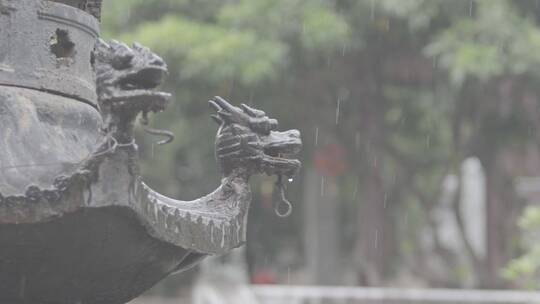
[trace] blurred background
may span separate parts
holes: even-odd
[[[173,299],[186,296],[203,281],[235,281],[256,284],[348,286],[516,289],[535,289],[540,285],[540,2],[533,0],[117,0],[104,3],[103,37],[145,44],[167,61],[170,73],[166,86],[176,99],[165,113],[152,116],[152,126],[173,131],[178,138],[167,146],[153,146],[153,138],[140,133],[143,175],[151,186],[176,198],[192,199],[212,191],[220,181],[212,149],[217,127],[211,120],[207,101],[217,94],[236,104],[243,102],[263,110],[279,120],[281,129],[299,128],[303,134],[302,171],[288,186],[287,194],[294,207],[293,215],[285,219],[277,217],[272,208],[274,177],[253,178],[254,198],[250,213],[247,247],[229,256],[211,261],[187,273],[174,276],[150,291],[150,295]]]

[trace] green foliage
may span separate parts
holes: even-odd
[[[303,30],[301,36],[302,44],[307,51],[321,52],[322,51],[333,51],[337,49],[348,42],[348,26],[345,21],[333,12],[321,7],[310,6],[303,11]]]
[[[381,1],[376,1],[382,10],[388,14],[393,15],[397,17],[406,19],[410,29],[414,31],[425,29],[429,27],[433,19],[437,14],[441,6],[441,0],[379,0]]]
[[[449,70],[452,81],[458,85],[462,84],[468,76],[473,77],[484,82],[504,74],[517,75],[528,73],[535,73],[538,77],[540,70],[540,56],[537,52],[531,51],[540,48],[540,32],[531,19],[522,17],[514,6],[507,1],[494,1],[476,0],[478,12],[477,16],[456,21],[454,25],[443,31],[426,49],[426,55],[437,57],[440,64],[445,68]]]
[[[123,41],[137,41],[148,46],[172,61],[178,70],[174,71],[179,75],[181,80],[200,79],[210,82],[219,83],[227,79],[236,78],[244,85],[248,86],[277,76],[285,55],[285,48],[280,42],[260,40],[254,33],[246,32],[228,31],[220,27],[208,24],[199,23],[175,16],[166,16],[157,22],[142,24],[133,32],[122,37]]]
[[[203,21],[212,19],[216,13],[221,7],[221,2],[210,0],[117,0],[113,1],[104,1],[104,9],[103,21],[104,36],[108,38],[117,37],[121,33],[131,32],[135,28],[142,23],[151,21],[154,22],[158,21],[165,15],[172,13],[188,17],[189,19]]]
[[[129,32],[121,35],[121,39],[127,42],[138,41],[157,51],[179,67],[177,71],[182,80],[196,79],[218,83],[236,78],[242,85],[249,86],[272,79],[284,71],[284,65],[289,61],[288,56],[292,41],[300,41],[305,50],[314,53],[327,53],[341,49],[348,43],[349,31],[346,21],[331,8],[319,1],[279,1],[269,0],[232,2],[221,7],[217,5],[213,15],[202,18],[186,14],[186,8],[193,5],[192,1],[183,0],[179,1],[133,1],[128,4],[122,1],[115,2],[107,7],[117,14],[108,14],[104,19],[108,35],[123,28],[133,28]],[[135,25],[131,16],[153,11],[162,12],[158,20]],[[202,4],[213,1],[193,1],[199,6],[211,6]],[[121,9],[127,10],[130,14],[120,14]],[[126,19],[109,17],[111,16],[129,17]]]
[[[540,276],[540,207],[532,206],[525,209],[525,210],[519,221],[519,225],[525,235],[523,245],[526,252],[520,257],[512,260],[505,269],[502,270],[502,275],[506,278],[517,282],[524,287],[535,289],[539,288],[540,284],[538,283]]]

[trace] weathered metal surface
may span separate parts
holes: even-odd
[[[102,0],[51,0],[52,2],[56,2],[61,3],[75,7],[85,11],[91,14],[98,19],[100,19],[101,15],[101,10]]]
[[[83,303],[124,303],[137,296],[176,269],[189,252],[180,248],[161,242],[147,235],[132,211],[126,208],[101,208],[82,210],[52,221],[36,224],[3,225],[0,230],[0,243],[3,247],[0,251],[0,302],[13,304],[64,303],[68,304]],[[4,246],[7,242],[12,245]]]
[[[0,191],[4,196],[17,195],[23,195],[29,186],[48,187],[53,184],[55,178],[62,175],[69,176],[79,168],[84,160],[91,154],[102,136],[99,131],[102,122],[99,114],[96,109],[86,104],[63,97],[29,89],[2,86],[0,90]]]
[[[301,162],[284,157],[297,153],[301,146],[300,134],[296,130],[277,132],[277,120],[268,118],[264,112],[243,105],[240,109],[218,97],[209,102],[218,113],[213,117],[220,125],[216,140],[216,155],[223,177],[221,183],[215,191],[194,201],[182,201],[164,197],[143,183],[139,170],[133,128],[138,115],[164,111],[171,95],[157,90],[167,73],[167,66],[160,57],[140,45],[129,47],[123,43],[98,41],[92,31],[93,17],[64,4],[31,0],[0,0],[0,151],[0,290],[0,302],[19,303],[123,303],[136,296],[170,273],[187,269],[209,254],[222,254],[245,243],[247,216],[251,199],[249,179],[253,174],[292,176],[298,171]],[[57,27],[55,42],[43,45],[44,33]],[[82,1],[61,1],[74,6]],[[88,95],[85,90],[94,88],[97,92]],[[29,60],[25,63],[20,54],[27,54]],[[88,59],[85,64],[78,65],[80,59]],[[34,54],[27,50],[33,47],[38,48]]]
[[[99,23],[94,17],[82,11],[72,7],[54,2],[38,0],[31,1],[11,0],[0,0],[0,85],[5,85],[37,89],[71,97],[95,105],[96,101],[96,91],[93,71],[91,67],[92,54],[99,31]]]

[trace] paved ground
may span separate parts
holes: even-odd
[[[142,297],[127,303],[130,304],[190,304],[191,302],[187,299],[179,299],[181,298],[174,299],[170,299],[154,297]]]

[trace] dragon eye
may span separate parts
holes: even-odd
[[[127,54],[123,54],[120,56],[116,57],[112,65],[115,69],[120,70],[129,68],[134,57],[135,56],[131,53],[125,53]]]

